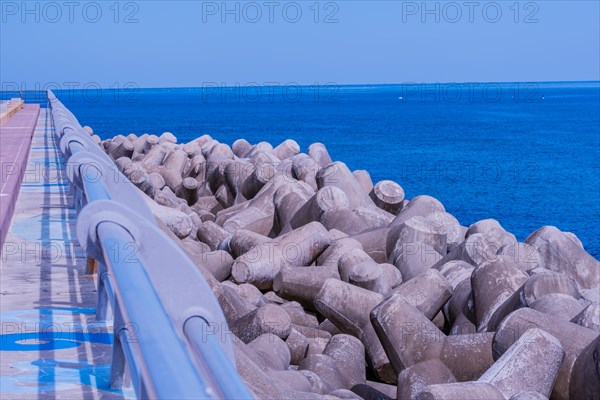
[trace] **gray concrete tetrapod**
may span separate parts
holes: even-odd
[[[339,329],[360,339],[364,344],[369,362],[378,378],[386,382],[392,383],[396,382],[396,375],[371,323],[369,316],[372,309],[383,300],[383,296],[379,294],[336,279],[328,279],[321,289],[315,301],[315,307],[320,313],[336,325]]]
[[[495,358],[500,358],[529,328],[536,328],[544,331],[557,338],[564,350],[565,356],[552,392],[552,398],[563,400],[600,397],[600,382],[599,371],[593,367],[594,363],[594,349],[600,340],[600,332],[595,331],[567,321],[555,320],[552,316],[527,308],[522,308],[512,313],[502,321],[495,334],[493,348]]]

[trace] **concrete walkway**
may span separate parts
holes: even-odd
[[[71,201],[70,189],[61,155],[51,122],[49,110],[41,109],[37,122],[27,165],[10,227],[2,249],[0,269],[0,399],[105,399],[134,397],[132,390],[110,390],[108,385],[110,374],[112,331],[110,326],[95,322],[96,287],[92,276],[84,274],[86,258],[75,237],[75,211],[70,207]]]
[[[10,223],[21,181],[26,164],[32,138],[39,114],[40,108],[38,104],[28,104],[21,109],[13,116],[0,126],[0,172],[1,176],[0,185],[0,246],[6,236]]]

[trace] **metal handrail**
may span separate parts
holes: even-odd
[[[131,371],[140,371],[140,376],[146,376],[152,379],[138,379],[134,386],[139,397],[166,399],[190,399],[208,396],[207,386],[199,376],[193,363],[186,351],[185,347],[172,328],[168,329],[171,322],[150,282],[141,262],[133,255],[127,260],[122,253],[133,239],[121,226],[111,222],[104,222],[98,225],[97,229],[110,275],[116,283],[115,294],[123,321],[130,321],[117,328],[121,345],[129,350],[125,354]],[[126,337],[121,337],[126,330]],[[161,382],[169,384],[160,385]]]
[[[114,164],[83,129],[75,117],[52,93],[47,91],[53,119],[64,155],[75,167],[67,170],[79,207],[77,226],[79,242],[99,261],[97,317],[104,319],[103,303],[112,303],[114,314],[114,340],[111,385],[118,388],[122,383],[125,364],[128,365],[133,386],[138,398],[201,398],[252,399],[251,394],[237,372],[230,335],[223,335],[221,330],[227,330],[222,310],[204,278],[184,252],[159,229],[140,192],[119,172],[116,181],[109,180],[109,168],[114,175]],[[164,270],[170,260],[177,267],[176,275]],[[138,247],[138,251],[125,257],[124,251],[133,244]],[[92,166],[99,174],[93,179],[86,173]],[[156,257],[157,246],[167,259]]]
[[[236,400],[249,399],[252,397],[249,393],[247,387],[236,382],[241,378],[233,371],[232,366],[222,352],[209,351],[218,345],[214,336],[209,334],[212,330],[207,321],[199,317],[192,317],[185,322],[184,329],[187,337],[197,354],[201,354],[202,366],[205,371],[210,370],[215,387],[219,389],[221,393],[218,397],[225,399],[238,399]]]

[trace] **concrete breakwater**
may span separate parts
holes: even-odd
[[[406,200],[401,185],[390,181],[372,182],[367,171],[350,171],[343,162],[333,162],[324,144],[314,143],[305,155],[295,141],[289,139],[274,147],[265,141],[254,145],[241,138],[229,146],[206,135],[180,145],[173,134],[118,136],[100,143],[120,171],[145,194],[153,213],[201,271],[219,300],[231,331],[238,339],[235,344],[238,371],[257,398],[430,399],[600,399],[600,263],[587,253],[575,235],[547,226],[536,230],[522,243],[496,221],[488,218],[465,228],[434,198],[425,195]]]

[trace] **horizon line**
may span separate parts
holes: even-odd
[[[23,92],[29,92],[49,90],[58,91],[66,91],[71,90],[75,91],[94,90],[117,90],[146,89],[157,89],[161,90],[172,89],[208,89],[217,87],[221,88],[250,87],[282,87],[293,84],[299,87],[308,87],[316,85],[325,86],[343,86],[352,87],[375,86],[394,86],[422,84],[443,84],[447,85],[452,84],[523,84],[574,83],[595,83],[600,84],[600,79],[598,80],[576,80],[554,81],[464,81],[460,82],[456,81],[452,82],[413,82],[391,83],[357,83],[353,84],[347,83],[339,84],[335,82],[315,82],[311,84],[302,84],[292,81],[282,84],[275,82],[271,85],[263,84],[252,84],[258,82],[249,82],[244,85],[239,84],[235,86],[228,85],[220,86],[228,82],[204,82],[207,83],[216,84],[219,86],[166,86],[162,87],[158,86],[143,86],[123,87],[119,88],[109,87],[77,88],[55,88],[49,87],[46,89],[24,89]],[[17,92],[20,90],[0,90],[0,92]],[[128,82],[134,84],[136,82]]]

